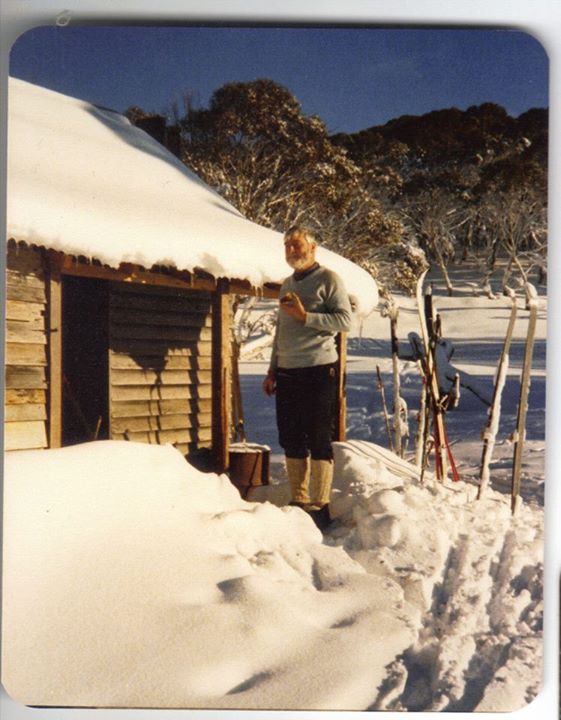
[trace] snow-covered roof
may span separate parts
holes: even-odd
[[[161,145],[118,113],[10,77],[9,85],[7,237],[52,248],[66,253],[94,258],[112,267],[128,261],[147,268],[157,265],[192,271],[200,267],[214,276],[247,280],[257,288],[268,282],[279,283],[290,272],[285,262],[282,235],[248,220]],[[355,264],[321,247],[317,259],[341,276],[357,304],[359,314],[365,316],[378,304],[377,285],[369,274]]]

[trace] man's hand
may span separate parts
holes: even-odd
[[[265,393],[270,397],[275,393],[276,389],[276,381],[273,373],[269,372],[265,378],[262,386]]]
[[[300,322],[304,323],[306,319],[306,312],[302,303],[299,297],[296,293],[290,293],[280,299],[280,306],[281,310],[294,319]]]

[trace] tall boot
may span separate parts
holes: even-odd
[[[329,504],[333,475],[333,460],[311,460],[311,491],[312,503],[308,506],[307,510],[318,528],[323,532],[330,526],[331,520],[329,509]]]
[[[333,460],[317,460],[311,459],[311,490],[312,504],[320,508],[329,504],[330,499],[334,465]]]
[[[285,457],[286,465],[292,499],[291,504],[304,506],[310,503],[309,487],[310,477],[310,465],[309,458],[297,458]]]

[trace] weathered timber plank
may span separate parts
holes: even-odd
[[[7,299],[15,301],[20,301],[40,303],[45,303],[46,300],[45,289],[43,281],[36,279],[41,285],[41,287],[37,287],[30,285],[24,283],[26,282],[17,283],[11,282],[7,285],[6,292]],[[26,278],[22,278],[24,281]]]
[[[196,387],[185,385],[183,386],[162,386],[158,387],[138,386],[129,387],[114,386],[111,391],[112,399],[117,402],[121,401],[154,400],[192,399],[199,398],[208,399],[212,397],[212,386],[208,385],[204,385]]]
[[[170,430],[122,433],[112,432],[112,438],[152,444],[181,443],[193,443],[195,437],[203,441],[209,441],[211,438],[211,431],[209,427],[208,429],[194,430],[195,431],[185,430]]]
[[[38,420],[46,420],[47,416],[45,404],[18,404],[16,405],[7,405],[5,409],[5,417],[6,421],[16,422]]]
[[[5,365],[35,366],[46,366],[47,362],[46,357],[46,350],[45,345],[39,344],[6,343],[6,350]]]
[[[146,369],[138,369],[128,370],[114,369],[111,374],[111,382],[113,386],[138,385],[187,385],[210,384],[212,381],[212,374],[210,370],[166,370],[158,371]]]
[[[212,441],[201,440],[200,442],[188,443],[190,444],[182,443],[174,443],[175,448],[185,456],[188,460],[190,456],[194,456],[198,455],[200,450],[211,450],[212,446]]]
[[[213,416],[212,443],[214,459],[214,469],[218,472],[224,472],[229,467],[229,426],[231,418],[231,360],[230,356],[231,342],[230,336],[232,316],[232,311],[227,282],[219,281],[218,288],[213,299],[213,325],[212,329],[213,345]]]
[[[133,402],[121,401],[114,401],[111,405],[111,418],[142,417],[172,415],[180,414],[205,413],[211,413],[212,403],[211,399],[200,399],[196,398],[191,400],[184,399],[178,400],[132,401]]]
[[[47,389],[47,384],[45,376],[45,372],[43,368],[6,366],[6,388],[15,389],[13,388],[24,389]]]
[[[46,404],[46,391],[39,389],[21,389],[23,388],[11,389],[7,388],[5,392],[5,401],[6,405],[17,404],[24,404],[28,403],[33,404]]]
[[[6,324],[6,338],[7,342],[18,343],[47,344],[47,339],[45,330],[29,328],[30,323],[25,323],[13,321],[8,321]]]
[[[158,417],[144,417],[112,419],[111,428],[113,433],[120,433],[146,431],[171,430],[179,429],[186,430],[203,427],[211,428],[211,413],[205,414],[165,415]]]
[[[49,410],[48,421],[49,447],[54,448],[62,447],[62,440],[63,373],[62,364],[62,358],[63,350],[62,345],[63,323],[62,290],[62,279],[60,271],[60,264],[52,253],[49,256],[49,272],[47,285],[48,307],[48,351],[49,361],[48,370],[49,392]]]
[[[187,311],[181,313],[177,313],[165,311],[159,312],[142,310],[130,308],[125,309],[119,308],[111,308],[111,321],[115,323],[128,325],[159,326],[163,325],[181,328],[194,328],[211,327],[211,317],[204,313],[197,314]]]
[[[171,326],[167,327],[155,326],[133,326],[125,324],[120,324],[113,322],[111,326],[111,343],[114,339],[159,340],[189,342],[201,340],[211,341],[211,328],[191,328]]]
[[[339,380],[337,396],[337,412],[335,426],[335,440],[340,441],[344,441],[346,437],[346,409],[347,405],[346,396],[346,374],[347,352],[347,333],[339,333],[337,337],[337,344],[339,368]]]
[[[204,290],[192,289],[185,287],[168,287],[161,285],[142,284],[121,282],[114,282],[111,287],[112,293],[124,295],[129,294],[148,296],[173,297],[182,297],[187,294],[191,297],[210,301],[211,297],[211,293]]]
[[[177,356],[190,357],[211,357],[212,345],[210,341],[201,341],[188,343],[187,341],[176,342],[171,346],[169,342],[163,341],[136,340],[130,339],[112,337],[110,345],[111,353],[124,354],[136,357],[147,357],[168,358]]]
[[[6,281],[8,286],[34,288],[45,291],[45,282],[44,278],[33,275],[22,274],[19,270],[8,267],[6,270]]]
[[[163,359],[164,370],[210,370],[212,366],[212,360],[210,356],[198,356],[193,357],[177,355],[170,355]],[[111,352],[110,357],[110,367],[114,370],[127,370],[151,368],[153,360],[150,356],[140,357],[131,357],[125,354]]]
[[[40,278],[44,277],[44,258],[42,252],[37,248],[33,248],[26,246],[8,243],[7,266],[11,269],[16,270],[25,275],[33,274]]]
[[[6,422],[4,426],[5,430],[4,436],[5,448],[6,451],[27,449],[37,449],[47,447],[47,439],[45,422],[41,421],[32,421],[30,422]]]
[[[158,296],[142,294],[121,294],[113,292],[110,297],[110,307],[124,309],[129,308],[133,308],[144,311],[152,311],[159,312],[168,311],[174,313],[191,313],[195,315],[201,315],[210,314],[211,310],[210,299],[199,298],[192,293],[187,292],[180,295],[176,295]]]
[[[41,327],[45,306],[43,303],[38,303],[13,300],[8,299],[6,303],[6,319],[9,320],[29,322],[39,321]]]

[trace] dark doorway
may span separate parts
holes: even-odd
[[[64,276],[62,286],[62,311],[63,315],[62,360],[63,383],[62,398],[62,445],[70,445],[109,437],[108,391],[109,387],[108,317],[109,299],[108,283],[102,280]]]

